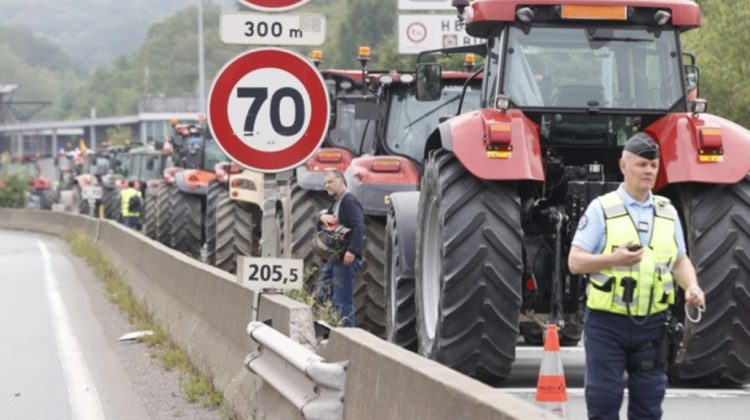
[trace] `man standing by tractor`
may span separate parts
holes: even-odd
[[[623,393],[623,372],[628,371],[629,403],[627,416],[631,419],[659,419],[662,415],[662,404],[667,383],[666,375],[668,335],[670,305],[675,302],[675,282],[684,289],[686,304],[702,308],[705,304],[704,293],[698,284],[695,269],[686,254],[685,241],[677,212],[668,199],[652,194],[659,168],[659,148],[653,138],[643,132],[632,136],[625,145],[619,164],[624,180],[617,190],[603,195],[591,202],[584,216],[580,219],[569,256],[569,270],[575,274],[589,274],[584,335],[586,354],[585,394],[589,419],[616,419],[622,403]]]
[[[143,201],[141,192],[135,188],[135,181],[131,180],[127,182],[129,186],[121,191],[121,207],[122,223],[127,226],[133,229],[139,229],[139,219]]]
[[[321,270],[316,287],[316,292],[318,304],[328,300],[332,300],[333,306],[346,327],[353,327],[355,323],[354,302],[354,283],[357,275],[362,265],[362,254],[365,231],[363,207],[357,197],[347,191],[347,186],[343,174],[335,170],[328,170],[324,176],[324,183],[327,193],[334,198],[334,202],[328,210],[321,213],[319,220],[321,229],[331,230],[344,228],[350,230],[348,242],[342,250],[343,255],[334,257],[325,262]]]

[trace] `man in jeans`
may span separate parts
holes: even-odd
[[[365,230],[363,208],[357,197],[347,191],[346,181],[340,172],[333,170],[328,170],[324,176],[326,192],[334,198],[334,203],[328,211],[321,214],[319,220],[321,229],[333,229],[340,224],[351,230],[349,242],[346,251],[340,259],[327,261],[323,266],[316,287],[317,300],[319,304],[327,300],[332,300],[333,306],[339,315],[345,327],[351,327],[355,326],[354,299],[354,282],[362,264],[363,243],[365,236]]]

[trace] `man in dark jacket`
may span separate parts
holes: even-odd
[[[342,225],[351,230],[349,242],[346,251],[340,260],[329,260],[322,267],[316,290],[319,303],[332,299],[333,306],[343,321],[344,326],[351,327],[355,326],[354,299],[354,282],[362,264],[363,243],[365,238],[364,213],[360,201],[352,194],[348,193],[345,179],[341,173],[331,169],[325,173],[324,177],[326,192],[333,197],[335,201],[331,207],[320,215],[320,229],[332,229]]]

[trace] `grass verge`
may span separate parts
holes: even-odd
[[[99,248],[92,238],[82,233],[74,233],[70,232],[63,235],[62,239],[67,242],[75,254],[84,259],[104,285],[109,300],[128,316],[129,322],[140,330],[152,330],[153,334],[142,339],[152,350],[153,357],[159,357],[164,368],[169,371],[176,369],[180,372],[180,380],[183,391],[187,400],[192,403],[198,403],[205,407],[218,409],[224,418],[231,419],[239,418],[232,410],[223,404],[224,399],[222,392],[214,387],[211,378],[201,374],[198,368],[191,361],[187,352],[176,345],[169,335],[166,329],[157,323],[147,308],[140,304],[125,281],[121,277],[113,265]]]

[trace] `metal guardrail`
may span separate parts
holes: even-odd
[[[335,363],[326,363],[324,359],[286,336],[263,323],[254,321],[248,324],[247,333],[259,346],[257,351],[247,356],[244,363],[249,370],[259,376],[299,409],[305,419],[314,420],[341,420],[343,416],[347,362]]]

